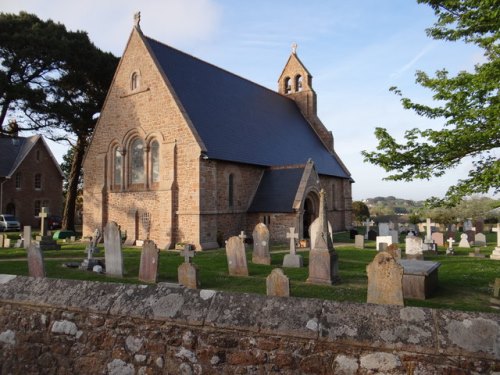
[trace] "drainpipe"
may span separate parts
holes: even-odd
[[[0,213],[3,213],[3,184],[12,177],[6,176],[5,176],[3,181],[0,184]]]

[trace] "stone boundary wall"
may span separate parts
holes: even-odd
[[[0,374],[217,374],[369,374],[492,373],[500,370],[500,314],[470,313],[436,309],[347,303],[299,298],[279,298],[256,295],[185,289],[174,284],[140,285],[52,279],[38,279],[20,276],[0,275]]]

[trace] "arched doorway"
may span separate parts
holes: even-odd
[[[304,201],[303,216],[303,238],[309,238],[309,234],[308,230],[313,221],[318,217],[319,207],[319,199],[316,193],[310,192],[307,196]]]

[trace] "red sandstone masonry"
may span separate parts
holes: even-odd
[[[130,285],[68,280],[41,279],[0,275],[0,373],[122,373],[174,374],[186,372],[210,374],[261,373],[301,374],[349,373],[354,374],[384,373],[389,374],[426,373],[488,373],[500,370],[500,327],[498,314],[470,313],[422,308],[346,303],[298,298],[282,298],[186,289],[172,284]]]

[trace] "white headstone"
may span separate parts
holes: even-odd
[[[364,236],[362,235],[356,235],[355,238],[355,247],[359,249],[364,249]]]
[[[104,236],[105,258],[106,275],[118,277],[123,277],[123,258],[121,244],[121,240],[120,231],[117,223],[112,221],[107,223],[106,227],[104,229]]]
[[[476,233],[474,239],[474,246],[486,246],[486,236],[482,233]]]
[[[405,242],[405,246],[406,244],[405,251],[406,255],[412,257],[418,257],[423,256],[422,243],[422,239],[419,237],[413,236],[413,234],[410,234],[406,237]]]
[[[458,247],[465,248],[470,248],[470,243],[469,243],[467,234],[463,233],[462,232],[461,237]]]
[[[497,223],[497,227],[492,229],[492,231],[497,233],[497,245],[495,249],[493,251],[490,257],[492,259],[496,260],[500,260],[500,223]]]
[[[24,226],[23,231],[24,248],[27,249],[28,249],[31,243],[32,237],[31,226]]]
[[[388,247],[390,245],[393,243],[392,240],[393,239],[392,236],[388,235],[384,236],[377,236],[376,239],[376,250],[378,251],[382,250],[380,248],[380,244],[385,243],[386,243]]]

